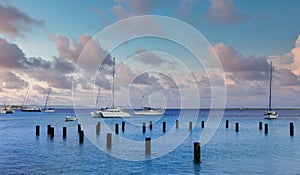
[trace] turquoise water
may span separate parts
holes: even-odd
[[[208,110],[201,110],[195,126],[186,139],[181,142],[177,148],[162,156],[151,160],[135,161],[122,160],[114,157],[97,148],[89,139],[90,135],[86,135],[83,145],[79,143],[77,128],[78,122],[65,122],[64,117],[73,113],[73,110],[57,110],[57,113],[25,113],[18,111],[14,114],[0,115],[0,174],[125,174],[300,174],[300,135],[299,131],[300,123],[300,110],[278,110],[280,118],[276,120],[262,120],[263,110],[226,110],[223,118],[214,137],[205,145],[201,147],[201,164],[196,164],[193,160],[193,142],[198,141],[202,132],[201,121],[207,121]],[[126,128],[123,134],[120,125],[119,137],[142,142],[145,137],[152,137],[153,141],[169,133],[178,118],[179,110],[167,110],[164,117],[151,118],[153,122],[153,131],[149,130],[148,125],[149,117],[132,117],[126,120]],[[186,117],[179,125],[178,134],[188,131],[188,122],[196,110],[186,110]],[[114,131],[115,122],[121,124],[122,119],[103,119],[100,124],[104,123]],[[261,121],[269,124],[269,133],[264,135],[264,130],[259,130],[257,124]],[[87,134],[89,130],[94,130],[99,119],[91,119],[92,126],[86,125],[82,127]],[[47,135],[47,124],[52,125],[55,129],[55,137],[51,140]],[[294,138],[289,136],[289,122],[294,122],[295,130]],[[141,122],[147,122],[147,133],[142,133]],[[35,125],[41,125],[40,136],[35,136]],[[62,129],[65,125],[67,129],[67,139],[62,139]],[[167,133],[162,132],[162,121],[167,122]],[[239,122],[240,128],[238,133],[235,132],[235,122]],[[113,149],[119,141],[113,135]],[[166,147],[169,143],[162,140],[161,147]],[[225,129],[225,120],[229,120],[229,128]],[[129,158],[132,152],[128,152]],[[125,147],[129,145],[120,145]]]

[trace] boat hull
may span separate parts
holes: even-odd
[[[92,111],[91,114],[92,117],[95,118],[101,118],[102,116],[101,111]]]
[[[78,119],[74,116],[66,116],[65,119],[65,121],[76,121]]]
[[[163,113],[163,111],[134,111],[135,116],[136,115],[143,116],[161,116]]]
[[[267,119],[277,119],[278,117],[278,113],[274,111],[266,111],[264,115],[264,118]]]
[[[22,112],[41,112],[41,109],[39,108],[29,108],[25,109],[21,109]]]
[[[130,117],[130,114],[124,111],[117,108],[110,108],[106,109],[102,111],[101,112],[101,117],[104,118],[115,118],[126,117]]]

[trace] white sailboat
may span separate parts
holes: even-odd
[[[119,108],[115,107],[114,102],[114,85],[115,63],[115,59],[113,56],[113,71],[112,88],[112,108],[107,108],[103,110],[101,110],[101,117],[106,118],[126,117],[130,117],[130,114],[126,112]]]
[[[278,113],[272,109],[272,71],[273,67],[272,66],[272,61],[270,64],[270,73],[269,88],[269,106],[267,110],[265,111],[264,118],[267,119],[277,119],[278,117]]]
[[[51,89],[49,87],[48,94],[47,95],[45,104],[44,108],[44,112],[49,112],[47,113],[54,112],[55,112],[55,110],[52,106],[51,108],[49,104],[50,104],[50,93]]]
[[[144,96],[142,96],[142,106],[144,106],[144,107],[143,108],[134,110],[134,114],[140,116],[160,116],[165,112],[162,109],[158,108],[154,108],[145,106],[144,105]]]
[[[96,102],[95,110],[91,112],[91,116],[94,118],[101,118],[101,110],[99,110],[99,100],[100,92],[100,88],[99,86],[98,91]]]
[[[29,93],[28,95],[29,91],[29,87],[27,90],[27,92],[24,99],[21,109],[22,112],[41,112],[41,108],[37,107],[30,107],[26,105],[27,102],[29,98]]]

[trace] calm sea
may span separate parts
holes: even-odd
[[[179,128],[175,131],[178,135],[178,140],[168,135],[175,126],[175,120],[178,119],[179,110],[166,110],[164,117],[132,117],[125,120],[126,128],[124,133],[120,129],[118,138],[113,134],[112,153],[117,148],[123,148],[127,160],[117,158],[118,154],[108,154],[94,145],[96,137],[94,137],[96,124],[100,119],[93,119],[83,113],[90,111],[82,111],[82,116],[78,112],[79,123],[89,120],[89,124],[82,126],[86,134],[83,144],[80,144],[77,129],[78,122],[64,122],[64,116],[74,114],[73,110],[61,109],[53,113],[26,113],[18,111],[14,114],[0,114],[0,174],[273,174],[300,174],[300,110],[278,110],[279,120],[263,120],[263,110],[226,110],[218,128],[216,132],[209,142],[201,147],[201,164],[196,164],[193,159],[193,145],[199,138],[203,131],[201,127],[201,121],[206,121],[210,110],[200,110],[199,116],[193,124],[193,130],[189,132],[189,118],[195,114],[196,110],[185,110],[185,115],[179,124]],[[178,146],[164,155],[159,153],[160,149],[153,147],[153,153],[157,158],[139,161],[131,161],[137,154],[131,151],[126,144],[118,145],[121,137],[133,142],[143,143],[144,137],[151,137],[154,142],[165,135],[170,139],[160,139],[161,150],[172,144],[179,142]],[[101,119],[101,123],[110,128],[112,134],[116,123],[121,124],[122,119]],[[47,125],[52,125],[55,129],[54,139],[49,138],[47,134]],[[263,130],[257,129],[260,121],[269,125],[269,131],[266,135]],[[289,128],[290,121],[294,123],[295,133],[294,137],[290,137]],[[62,133],[62,127],[67,127],[67,138],[63,140]],[[36,125],[40,125],[40,136],[35,135]],[[146,133],[142,133],[142,125],[144,121],[147,125]],[[166,122],[167,132],[162,132],[162,122]],[[188,133],[184,140],[180,140],[180,133]],[[239,122],[239,132],[235,132],[235,122]],[[149,120],[153,121],[153,129],[149,130]],[[225,120],[229,120],[229,128],[225,129]],[[106,138],[102,125],[100,135]],[[99,141],[98,145],[105,145],[104,141]]]

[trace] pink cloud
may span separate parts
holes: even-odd
[[[13,38],[16,37],[24,37],[27,33],[32,31],[33,27],[42,27],[44,26],[44,22],[33,18],[21,11],[15,7],[9,4],[8,5],[4,5],[0,4],[0,32],[8,36]]]
[[[207,13],[205,15],[211,22],[216,23],[233,23],[240,22],[246,19],[247,17],[246,15],[238,11],[234,5],[234,4],[233,0],[211,0],[209,1],[211,6]]]

